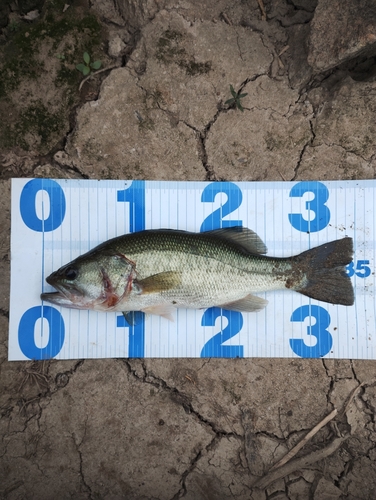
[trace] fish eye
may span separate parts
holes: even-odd
[[[78,271],[73,267],[68,267],[65,271],[65,278],[71,281],[75,280],[78,274]]]

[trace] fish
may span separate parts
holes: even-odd
[[[48,276],[45,281],[57,290],[41,294],[41,299],[55,305],[71,308],[122,312],[130,323],[130,313],[137,311],[158,315],[171,319],[176,308],[204,309],[216,306],[224,309],[243,312],[254,312],[262,310],[268,303],[267,299],[253,294],[275,290],[289,289],[319,301],[351,307],[355,301],[352,283],[346,272],[346,267],[353,259],[353,241],[351,237],[346,237],[309,249],[297,255],[285,258],[268,256],[265,244],[255,232],[240,225],[198,233],[171,229],[151,229],[112,238],[73,260]]]

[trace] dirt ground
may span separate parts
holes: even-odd
[[[376,361],[282,359],[129,359],[22,362],[7,362],[10,256],[10,177],[200,180],[233,180],[374,179],[376,163],[376,97],[375,46],[372,28],[376,14],[371,1],[258,0],[177,0],[93,0],[90,5],[86,1],[22,0],[1,6],[0,155],[0,264],[3,278],[0,283],[0,497],[6,499],[167,499],[374,500],[376,493]],[[79,87],[84,77],[76,68],[85,51],[103,65]],[[231,97],[230,84],[237,92],[248,94],[239,101],[244,110],[224,103]],[[37,18],[24,18],[36,9]],[[300,449],[293,448],[305,438]]]

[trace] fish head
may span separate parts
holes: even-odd
[[[54,287],[58,291],[49,293],[42,293],[40,298],[56,305],[78,309],[90,309],[108,311],[115,308],[116,304],[131,292],[133,282],[136,277],[135,264],[124,256],[119,254],[111,254],[109,255],[84,255],[74,260],[55,271],[46,278],[47,283]]]

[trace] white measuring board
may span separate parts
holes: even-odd
[[[230,182],[193,182],[21,179],[13,179],[12,184],[11,279],[9,347],[9,360],[139,357],[283,357],[376,359],[375,308],[376,181]],[[311,299],[289,290],[259,294],[270,302],[265,309],[256,313],[243,313],[215,308],[204,310],[176,310],[173,322],[161,317],[141,314],[136,324],[130,328],[121,313],[107,313],[56,307],[40,300],[40,293],[54,291],[44,280],[50,273],[102,242],[119,235],[145,229],[167,228],[194,231],[202,231],[241,224],[255,231],[267,245],[269,256],[287,257],[324,243],[347,236],[354,238],[354,260],[346,269],[353,281],[356,303],[350,307],[333,305]]]

